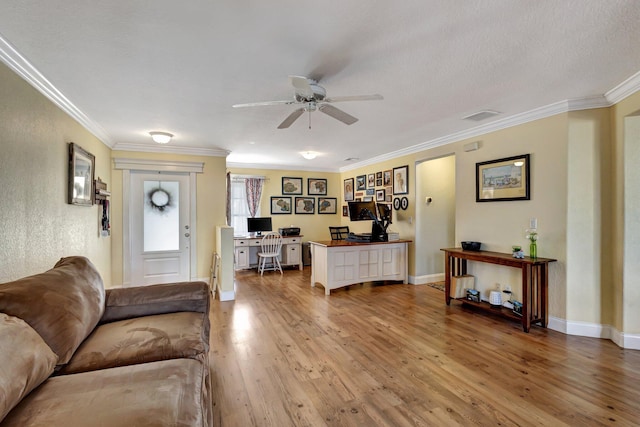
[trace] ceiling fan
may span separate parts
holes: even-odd
[[[292,112],[278,127],[278,129],[284,129],[290,127],[305,111],[312,112],[318,110],[348,125],[355,123],[358,119],[330,104],[338,102],[356,101],[383,100],[383,96],[378,94],[370,95],[326,97],[326,90],[314,80],[301,76],[289,76],[290,81],[294,89],[294,98],[290,100],[270,101],[240,104],[233,105],[233,108],[295,104],[301,107]]]

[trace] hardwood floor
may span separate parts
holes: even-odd
[[[333,291],[327,298],[321,286],[309,287],[310,270],[307,266],[303,272],[293,270],[261,276],[252,271],[238,272],[236,301],[212,303],[211,360],[214,410],[217,423],[222,426],[437,426],[464,425],[535,426],[638,426],[640,419],[640,351],[623,350],[608,340],[570,336],[536,326],[526,335],[518,323],[477,313],[454,302],[447,308],[442,292],[429,286],[363,284]]]

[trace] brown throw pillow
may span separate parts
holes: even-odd
[[[46,343],[58,356],[60,365],[67,363],[79,345],[96,326],[104,311],[105,292],[101,277],[91,262],[85,257],[67,257],[60,260],[54,268],[43,273],[27,277],[11,282],[0,284],[0,311],[25,320],[43,338]]]
[[[53,372],[57,361],[57,357],[34,330],[24,321],[15,317],[0,313],[0,364],[0,423],[16,404],[32,390],[47,379]]]

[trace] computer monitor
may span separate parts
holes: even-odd
[[[251,233],[256,233],[258,236],[262,234],[262,232],[268,232],[272,231],[272,224],[271,217],[255,217],[251,218],[247,218],[247,231]]]
[[[349,216],[351,221],[363,221],[378,220],[376,204],[373,200],[369,202],[348,202]]]

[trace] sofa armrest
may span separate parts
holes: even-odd
[[[208,313],[210,302],[210,291],[207,283],[199,281],[181,282],[126,288],[110,289],[106,290],[106,304],[105,311],[100,321],[100,324],[144,316],[181,312],[195,312]]]

